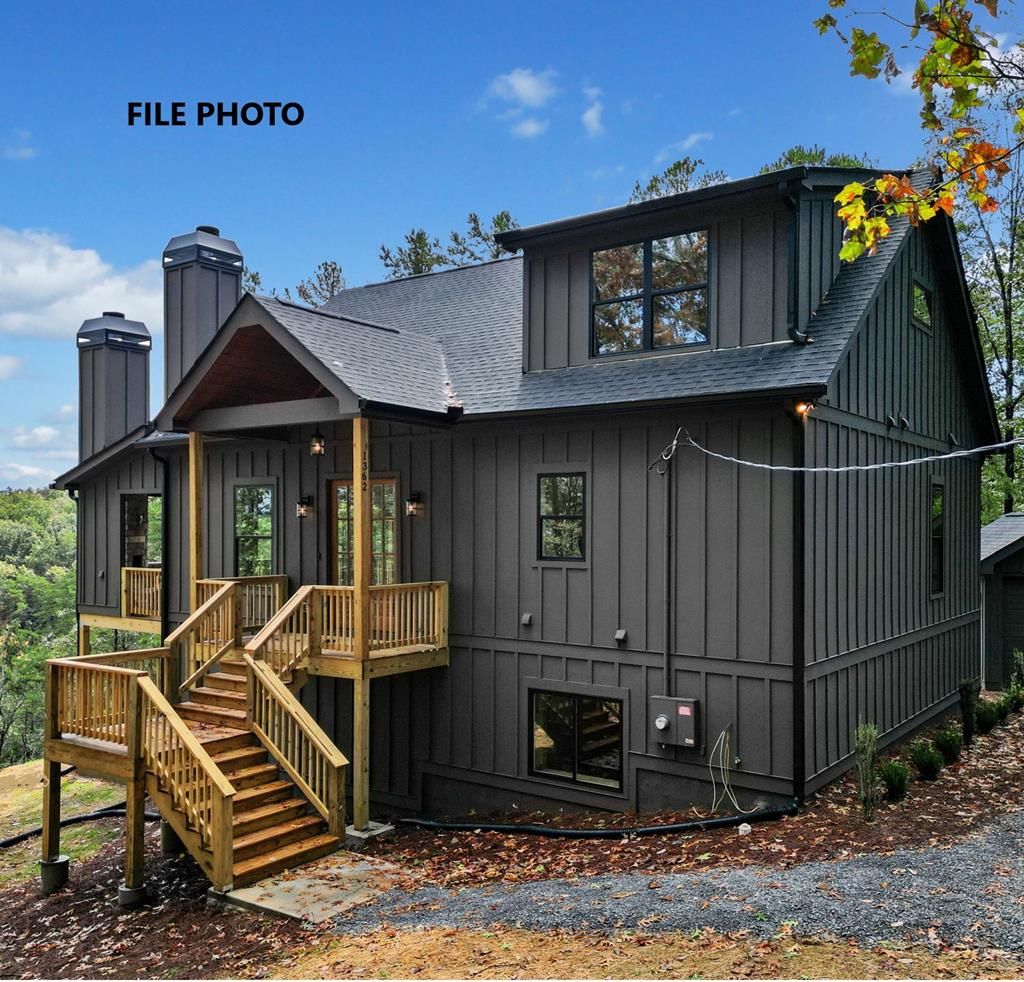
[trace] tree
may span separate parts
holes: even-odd
[[[925,0],[915,0],[911,15],[903,19],[883,9],[878,15],[899,36],[898,49],[914,49],[917,62],[911,83],[922,99],[921,126],[934,137],[934,179],[925,187],[913,185],[907,175],[886,174],[867,184],[851,181],[836,197],[845,230],[841,257],[849,262],[866,252],[872,255],[890,230],[890,221],[902,216],[915,225],[930,220],[942,211],[952,217],[960,200],[986,214],[999,208],[993,189],[1017,162],[1024,130],[1024,101],[1020,97],[1020,86],[1024,79],[1024,60],[1020,47],[1001,52],[995,37],[998,0],[941,0],[930,7]],[[827,12],[813,22],[821,34],[834,33],[848,48],[851,74],[873,79],[882,75],[888,83],[901,73],[893,45],[852,20],[864,14],[842,13],[843,26],[835,13]],[[994,141],[993,128],[969,124],[969,115],[992,104],[1000,90],[1009,88],[1018,93],[1005,108],[1004,118],[1013,137],[1005,146]],[[829,0],[830,11],[844,11],[847,0]],[[974,22],[976,13],[989,16],[985,31]]]
[[[826,149],[816,144],[805,146],[797,144],[784,151],[777,159],[763,166],[758,173],[764,174],[794,166],[805,165],[834,167],[873,168],[877,166],[875,162],[865,154],[857,155],[840,152],[836,153],[828,153]]]
[[[319,306],[345,288],[345,281],[340,264],[332,260],[325,260],[318,264],[312,275],[299,282],[295,289],[297,296],[305,303],[314,307]],[[258,293],[263,289],[261,273],[248,267],[243,268],[242,287],[245,292]],[[291,301],[292,295],[290,288],[285,288],[280,296]],[[275,287],[268,290],[271,296],[279,296]]]
[[[636,182],[628,202],[632,204],[702,188],[725,182],[728,178],[725,172],[719,170],[707,171],[703,159],[685,156],[672,163],[660,173],[653,176],[645,184],[640,181]]]
[[[422,228],[412,228],[404,237],[404,244],[393,249],[381,244],[380,257],[391,278],[418,275],[440,269],[481,262],[500,258],[504,251],[495,238],[499,233],[520,227],[518,223],[506,209],[492,217],[486,227],[476,212],[469,212],[466,232],[451,231],[446,245],[437,237],[432,237]]]

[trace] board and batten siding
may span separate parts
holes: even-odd
[[[663,215],[617,226],[615,231],[558,247],[528,248],[524,256],[524,369],[528,371],[580,365],[591,361],[590,266],[591,250],[706,227],[709,237],[708,325],[710,346],[723,348],[777,341],[786,338],[790,212],[777,197],[739,205],[691,205]]]
[[[807,475],[805,487],[805,741],[808,790],[821,785],[850,763],[857,723],[872,722],[891,739],[952,703],[961,679],[977,675],[980,632],[978,559],[980,462],[967,458],[872,472]],[[967,395],[959,376],[950,331],[954,318],[966,316],[945,295],[937,279],[925,233],[914,230],[896,257],[863,326],[838,367],[830,389],[808,421],[804,451],[808,466],[846,466],[915,459],[951,450],[950,433],[965,447],[976,443]],[[930,590],[930,512],[932,482],[942,483],[945,497],[945,590],[935,597]],[[911,289],[915,277],[933,289],[933,322],[930,334],[911,323]],[[887,425],[889,415],[908,419],[910,426]]]

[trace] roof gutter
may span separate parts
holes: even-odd
[[[799,290],[798,248],[800,229],[800,203],[799,192],[802,182],[791,180],[780,182],[779,189],[782,199],[790,213],[787,243],[788,281],[787,296],[787,336],[794,342],[801,345],[810,343],[814,340],[797,326],[798,317],[797,313]]]

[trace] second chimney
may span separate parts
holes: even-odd
[[[163,251],[164,287],[164,399],[169,396],[208,344],[237,303],[242,291],[243,257],[235,242],[221,237],[219,228],[203,225],[189,233],[173,237]]]

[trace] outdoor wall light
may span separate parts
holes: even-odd
[[[317,431],[310,439],[310,456],[321,456],[325,454],[326,450],[326,441],[324,436]]]
[[[424,512],[423,496],[421,492],[415,491],[410,493],[405,503],[407,517],[420,517]]]
[[[296,517],[300,519],[306,518],[310,513],[311,507],[313,502],[311,497],[307,496],[299,499],[296,503]]]
[[[796,413],[802,418],[806,418],[809,413],[814,409],[814,404],[809,401],[801,401],[796,404],[794,408]]]

